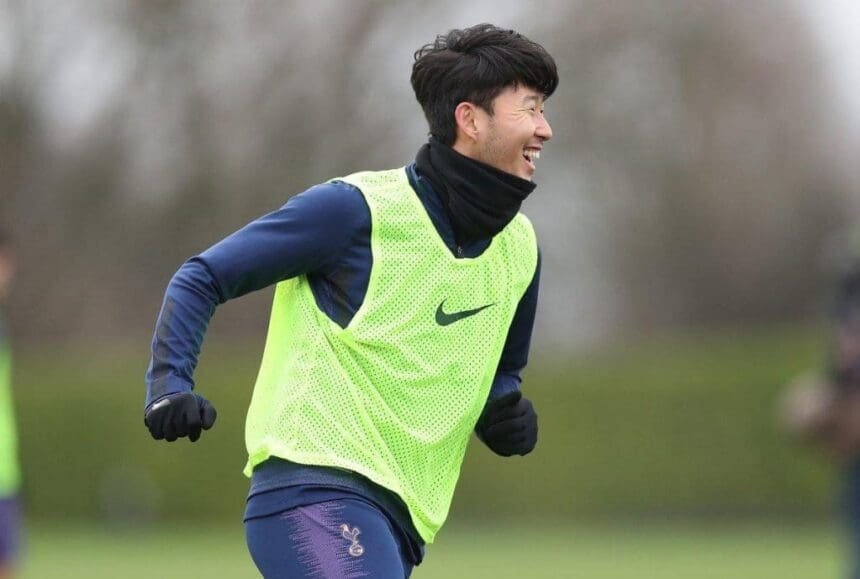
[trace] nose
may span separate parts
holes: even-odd
[[[535,135],[544,141],[548,141],[552,138],[553,134],[551,127],[548,121],[545,116],[541,114],[535,128]]]

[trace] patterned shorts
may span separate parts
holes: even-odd
[[[369,502],[351,499],[338,499],[295,508],[269,516],[247,520],[245,524],[247,545],[256,565],[265,579],[292,578],[346,579],[359,578],[408,578],[413,568],[387,517]]]
[[[21,514],[19,501],[15,498],[2,498],[0,501],[0,567],[12,564],[16,560],[20,546],[21,530]]]

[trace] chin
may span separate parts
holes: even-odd
[[[533,172],[530,172],[520,167],[510,167],[506,168],[499,168],[503,171],[518,178],[526,180],[531,181],[533,176]]]

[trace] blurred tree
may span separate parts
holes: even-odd
[[[576,235],[591,247],[612,291],[599,294],[622,321],[639,327],[785,319],[805,310],[816,298],[818,242],[837,224],[847,192],[842,168],[827,154],[828,135],[841,130],[830,107],[812,37],[795,4],[768,0],[750,2],[547,0],[539,11],[484,0],[468,7],[450,0],[431,10],[416,1],[393,4],[378,0],[354,1],[347,12],[339,1],[209,3],[204,1],[110,2],[0,0],[0,211],[2,220],[14,221],[22,265],[11,318],[22,341],[148,334],[167,279],[185,258],[315,182],[359,169],[409,162],[426,129],[407,82],[412,51],[445,29],[491,18],[544,41],[559,61],[563,82],[549,109],[557,137],[541,171],[566,187],[541,189],[542,200],[529,208],[540,220],[556,220],[569,195],[598,208],[600,225],[573,234],[554,231],[541,239],[553,271],[544,285],[552,310],[552,295],[567,295],[581,272],[567,261],[559,235]],[[264,294],[219,315],[216,322],[259,333],[270,297]],[[566,319],[561,314],[549,321],[566,333]]]
[[[657,3],[584,1],[572,5],[557,3],[553,10],[567,10],[570,27],[556,39],[555,54],[563,54],[563,87],[573,114],[556,121],[556,133],[570,133],[573,145],[572,160],[592,197],[605,208],[609,219],[599,236],[623,319],[644,328],[667,325],[769,321],[793,318],[809,312],[820,284],[819,254],[823,239],[839,224],[847,195],[843,169],[828,156],[827,143],[839,124],[831,108],[817,49],[797,4],[766,0],[750,3],[683,0]]]

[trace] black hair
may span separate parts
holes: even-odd
[[[428,121],[430,133],[437,141],[449,146],[453,145],[456,135],[455,109],[460,102],[471,102],[493,115],[492,102],[506,87],[521,85],[539,91],[547,99],[558,86],[558,76],[555,61],[543,47],[515,31],[502,29],[486,23],[460,30],[456,29],[436,37],[435,41],[422,47],[415,52],[411,80],[412,87]]]
[[[845,267],[840,273],[836,288],[835,303],[835,310],[836,318],[840,320],[845,320],[852,316],[856,315],[860,310],[860,260],[854,260]]]

